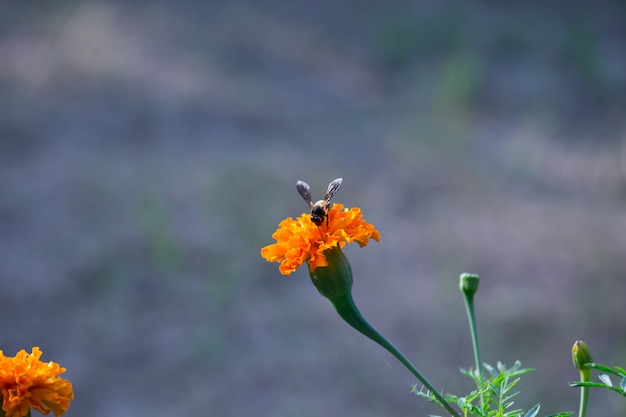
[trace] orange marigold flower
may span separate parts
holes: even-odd
[[[325,250],[333,248],[338,245],[342,248],[348,243],[356,242],[361,247],[366,246],[370,238],[378,242],[381,237],[377,229],[372,225],[363,220],[361,210],[357,208],[345,209],[342,204],[334,204],[332,208],[328,213],[328,228],[324,222],[319,227],[311,221],[310,214],[304,214],[296,219],[288,218],[283,220],[276,231],[272,236],[277,242],[261,249],[262,257],[271,262],[280,262],[279,272],[284,275],[289,275],[293,272],[303,263],[308,261],[311,273],[315,268],[329,265],[324,255]]]
[[[43,352],[37,347],[33,347],[30,354],[23,350],[19,351],[15,357],[6,357],[0,349],[0,388],[3,400],[2,409],[7,417],[22,417],[28,415],[31,407],[43,414],[49,414],[51,410],[57,417],[63,415],[69,407],[70,401],[74,399],[72,383],[57,376],[67,370],[56,363],[51,361],[46,363],[39,360]]]

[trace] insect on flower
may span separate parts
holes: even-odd
[[[342,178],[338,178],[329,183],[325,198],[314,203],[313,203],[311,198],[310,187],[305,181],[297,181],[296,186],[299,193],[309,206],[311,210],[311,221],[319,227],[324,219],[326,220],[326,225],[328,228],[328,210],[330,199],[336,194],[342,183]]]

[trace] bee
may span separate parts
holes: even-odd
[[[342,178],[337,178],[328,184],[328,188],[323,200],[319,200],[313,204],[310,191],[310,187],[305,181],[297,181],[296,186],[299,193],[309,206],[311,210],[311,221],[319,227],[324,219],[326,220],[326,225],[328,228],[328,208],[330,200],[336,193],[342,184]]]

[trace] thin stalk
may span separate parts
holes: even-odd
[[[580,406],[579,407],[579,417],[585,417],[586,413],[588,395],[589,391],[589,387],[587,386],[581,386]]]
[[[466,273],[460,274],[459,288],[463,295],[464,300],[469,323],[474,354],[476,377],[482,381],[482,363],[480,355],[480,350],[478,340],[474,308],[474,295],[478,289],[480,278],[478,275]],[[485,396],[484,394],[480,396],[481,408],[485,409]],[[477,386],[481,386],[477,382]]]
[[[464,300],[469,323],[474,354],[475,364],[476,370],[481,377],[482,374],[482,365],[478,340],[476,323],[475,319],[474,306],[473,293],[463,292]]]
[[[461,417],[434,387],[408,359],[392,344],[364,319],[353,301],[351,294],[341,295],[330,300],[340,316],[350,325],[364,335],[383,347],[395,357],[435,396],[438,401],[452,416]]]
[[[585,417],[586,413],[588,396],[589,392],[589,386],[581,386],[580,389],[579,417]],[[586,382],[590,381],[590,369],[580,370],[581,381],[585,381]]]

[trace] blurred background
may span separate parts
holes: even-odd
[[[67,415],[99,417],[198,415],[231,417],[420,416],[442,412],[409,392],[416,380],[387,353],[346,325],[313,287],[304,268],[287,278],[259,256],[281,219],[307,211],[294,183],[302,178],[320,199],[330,179],[345,179],[334,201],[360,208],[381,233],[381,242],[345,250],[355,273],[354,296],[364,316],[404,352],[442,390],[462,395],[473,387],[457,370],[473,366],[473,355],[457,276],[466,271],[483,277],[477,297],[478,328],[485,363],[517,361],[537,371],[523,378],[516,404],[526,409],[541,401],[543,415],[578,408],[578,392],[567,384],[580,378],[571,363],[570,349],[577,338],[587,341],[597,362],[625,366],[624,286],[626,259],[626,3],[622,1],[528,3],[405,1],[208,1],[20,0],[0,3],[0,321],[4,354],[40,345],[44,357],[64,365],[77,395]],[[614,393],[593,391],[590,402],[590,415],[624,415],[625,402]]]

